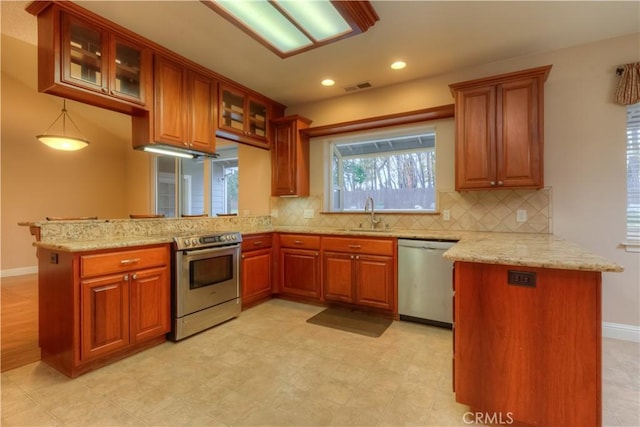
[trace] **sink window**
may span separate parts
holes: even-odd
[[[436,152],[435,148],[436,138],[435,128],[424,126],[420,127],[412,126],[351,136],[333,138],[328,144],[328,151],[331,158],[331,177],[328,189],[330,210],[336,212],[361,211],[364,207],[367,197],[373,197],[376,211],[436,211]]]

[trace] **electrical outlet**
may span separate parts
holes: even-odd
[[[278,218],[278,213],[279,215],[278,209],[272,209],[271,212],[271,217],[276,218]]]
[[[527,221],[527,211],[523,209],[518,209],[516,213],[516,221],[522,223]]]
[[[303,214],[303,218],[308,219],[313,219],[314,217],[314,210],[312,209],[304,209]]]
[[[450,214],[450,210],[443,210],[442,214],[444,222],[445,221],[450,221],[451,217]]]

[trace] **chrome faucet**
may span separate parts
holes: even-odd
[[[370,211],[371,212],[370,219],[371,225],[371,229],[374,229],[376,224],[380,223],[381,221],[380,219],[376,219],[375,217],[374,206],[374,201],[372,197],[368,196],[365,202],[364,211],[366,213]]]

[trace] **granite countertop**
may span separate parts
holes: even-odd
[[[480,232],[460,231],[421,230],[402,230],[398,229],[377,231],[354,229],[319,227],[289,227],[279,226],[239,230],[245,235],[269,232],[284,232],[289,233],[379,237],[389,237],[432,240],[454,240],[459,242],[444,253],[444,258],[456,261],[561,269],[609,272],[623,272],[622,266],[575,244],[553,235],[547,234]],[[172,243],[175,234],[139,235],[59,241],[35,242],[34,246],[58,251],[77,252],[168,243]]]
[[[551,234],[511,233],[425,230],[405,230],[371,231],[355,229],[320,229],[293,227],[275,227],[274,231],[284,232],[335,234],[406,238],[411,239],[440,240],[457,240],[456,244],[442,255],[447,260],[558,269],[609,272],[620,272],[624,270],[622,266],[575,244]]]

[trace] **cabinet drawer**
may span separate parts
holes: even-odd
[[[141,269],[168,264],[169,253],[167,247],[156,247],[154,248],[131,250],[81,256],[80,261],[80,267],[81,277],[87,277]]]
[[[284,234],[280,236],[280,246],[283,247],[299,248],[310,249],[320,249],[320,236],[314,235],[300,235]]]
[[[393,239],[374,239],[352,238],[328,237],[324,237],[322,242],[323,250],[345,252],[364,253],[380,255],[387,255],[392,256],[394,252],[394,243]]]
[[[260,234],[244,236],[242,237],[243,241],[242,240],[241,248],[242,252],[246,252],[254,250],[262,249],[271,248],[272,244],[272,233],[266,234]]]

